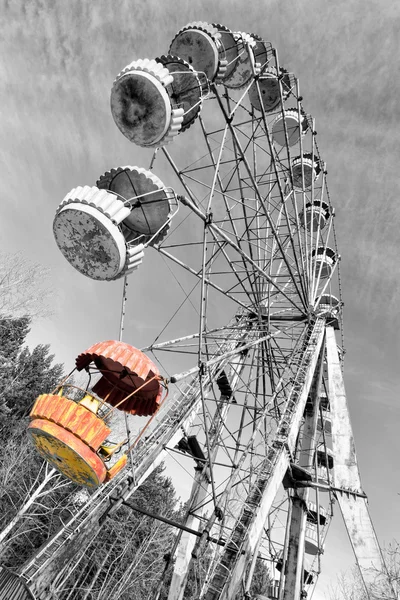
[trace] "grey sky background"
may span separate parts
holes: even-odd
[[[129,143],[115,127],[108,105],[112,81],[125,65],[137,58],[152,58],[167,52],[173,34],[190,21],[221,22],[232,29],[258,33],[278,48],[280,62],[299,77],[304,106],[315,118],[320,150],[327,163],[330,194],[335,207],[345,306],[346,383],[364,488],[369,497],[371,513],[382,544],[400,536],[399,399],[399,289],[400,285],[399,236],[400,225],[399,178],[400,113],[399,96],[400,5],[397,0],[305,0],[203,1],[73,0],[1,0],[0,80],[1,180],[0,236],[2,251],[22,251],[28,258],[51,268],[49,285],[57,291],[53,316],[34,325],[29,343],[50,343],[57,359],[70,367],[78,353],[96,341],[117,337],[121,283],[95,283],[72,269],[56,248],[51,229],[56,207],[70,189],[79,185],[93,185],[100,174],[116,165],[148,165],[150,153]],[[149,252],[140,270],[131,276],[126,340],[138,346],[150,341],[176,307],[177,297],[169,293],[169,283],[155,252]],[[320,591],[313,597],[320,600],[335,571],[353,563],[351,549],[337,517],[326,545]],[[190,130],[179,139],[182,151],[191,144]],[[157,172],[166,185],[173,185]]]

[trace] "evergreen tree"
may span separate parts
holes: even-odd
[[[0,425],[6,415],[10,415],[11,411],[7,404],[7,393],[13,384],[13,374],[15,362],[29,331],[29,318],[25,317],[17,319],[9,317],[2,317],[0,320]]]
[[[65,493],[75,487],[59,476],[47,466],[28,440],[27,429],[28,420],[26,417],[39,393],[51,391],[62,376],[63,366],[59,364],[53,364],[53,357],[49,352],[49,346],[39,345],[31,351],[24,344],[29,331],[31,319],[27,317],[14,318],[4,316],[0,318],[0,441],[5,459],[0,462],[0,547],[3,564],[14,566],[25,556],[27,556],[48,537],[50,528],[54,529],[57,525],[57,514],[66,501]],[[60,498],[60,485],[63,492]]]
[[[74,600],[84,600],[88,599],[105,600],[116,598],[123,600],[147,600],[155,597],[161,584],[161,575],[164,568],[164,556],[170,550],[176,532],[174,528],[131,508],[121,507],[116,514],[108,518],[102,525],[94,541],[87,547],[83,549],[83,554],[73,570],[69,570],[66,577],[58,582],[55,590],[61,600],[68,597]],[[175,491],[170,479],[163,475],[163,465],[154,471],[129,500],[132,506],[175,520],[179,516],[176,505],[177,501]]]
[[[2,429],[8,429],[18,419],[28,414],[37,396],[41,393],[49,392],[61,378],[63,373],[63,364],[53,364],[54,356],[50,354],[49,345],[39,345],[31,351],[23,344],[30,330],[29,326],[31,321],[30,317],[12,318],[1,317],[0,322],[0,433]]]

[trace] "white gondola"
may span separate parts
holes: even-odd
[[[329,219],[333,213],[331,209],[327,203],[323,201],[319,200],[314,200],[312,203],[310,202],[306,204],[305,210],[301,212],[300,216],[300,220],[303,226],[306,227],[309,232],[312,229],[315,234],[319,226],[320,230],[324,229]]]
[[[237,47],[237,57],[235,61],[235,67],[229,76],[224,76],[222,81],[225,86],[231,89],[239,89],[248,84],[254,75],[258,74],[260,66],[255,60],[254,51],[256,47],[256,41],[249,34],[242,32],[236,32],[232,34]]]
[[[97,183],[98,187],[76,187],[68,193],[58,208],[54,219],[53,230],[57,245],[68,262],[81,273],[95,280],[114,280],[129,274],[141,264],[145,247],[161,241],[167,234],[171,220],[177,209],[177,203],[174,191],[167,187],[151,172],[141,168],[128,166],[112,169],[100,177]]]
[[[63,255],[72,266],[84,275],[96,280],[111,280],[117,277],[123,270],[127,261],[127,247],[119,225],[129,214],[130,210],[116,195],[94,187],[85,186],[73,189],[64,199],[58,208],[53,225],[53,230],[56,242]]]
[[[317,482],[324,485],[328,485],[332,480],[332,471],[334,464],[333,453],[331,449],[327,448],[323,450],[317,450],[316,454],[317,456]],[[327,491],[327,488],[321,488],[320,491]]]
[[[307,117],[304,113],[300,112],[300,118],[299,116],[299,112],[297,108],[289,108],[284,111],[284,115],[281,114],[277,116],[272,125],[272,137],[274,142],[280,146],[286,146],[286,136],[287,134],[287,142],[289,146],[292,146],[298,142],[301,135],[304,135],[309,129],[309,123]],[[286,133],[285,132],[285,126],[286,128]]]
[[[331,294],[324,294],[317,298],[316,299],[316,312],[319,314],[325,314],[335,319],[337,319],[339,315],[341,307],[341,303],[339,299],[335,296]]]
[[[111,94],[111,110],[115,123],[123,134],[132,142],[140,146],[157,148],[168,143],[181,131],[184,116],[184,109],[174,102],[168,93],[167,89],[175,79],[163,65],[155,60],[142,59],[130,63],[117,77],[114,83]]]
[[[132,200],[130,204],[130,212],[121,225],[126,242],[132,242],[137,238],[142,243],[153,245],[161,241],[167,234],[174,209],[175,195],[171,189],[165,187],[161,180],[150,171],[139,167],[125,166],[112,169],[103,174],[96,183],[99,188],[113,192],[125,201]]]
[[[251,32],[250,35],[255,42],[255,46],[253,47],[253,51],[255,62],[259,64],[261,69],[264,68],[269,59],[274,56],[271,48],[271,44],[262,39],[258,34]]]
[[[324,279],[330,277],[332,273],[334,266],[338,259],[338,257],[336,253],[333,249],[328,247],[320,246],[312,251],[313,262],[314,262],[316,269],[316,277],[320,276],[320,279]]]
[[[169,49],[169,54],[180,57],[189,63],[196,71],[204,73],[210,82],[221,83],[226,71],[227,63],[224,46],[221,39],[221,35],[217,28],[210,24],[203,22],[192,22],[187,25],[178,32],[173,40]]]
[[[279,77],[275,67],[271,66],[264,70],[257,81],[250,87],[248,95],[253,108],[258,111],[262,110],[261,105],[266,113],[273,112],[279,108],[282,100],[286,100],[289,96],[294,85],[294,77],[282,69],[279,75]],[[260,92],[260,97],[258,91],[258,87]]]
[[[326,509],[322,506],[317,507],[316,503],[309,501],[307,504],[307,520],[309,523],[316,524],[318,516],[319,514],[319,525],[324,526],[328,519],[328,515]]]
[[[305,552],[310,555],[314,556],[318,555],[321,550],[321,548],[318,537],[318,532],[316,526],[308,523],[306,528],[305,535]]]
[[[222,45],[224,49],[224,60],[226,61],[226,65],[223,74],[223,78],[221,78],[221,82],[224,82],[225,79],[229,79],[235,70],[237,66],[237,62],[239,54],[239,51],[234,32],[225,26],[221,24],[212,23],[212,26],[218,31]]]
[[[309,190],[312,186],[312,182],[316,180],[321,172],[321,165],[319,159],[315,156],[313,162],[311,153],[304,153],[303,156],[298,156],[293,159],[292,163],[293,185],[295,189],[302,190]]]

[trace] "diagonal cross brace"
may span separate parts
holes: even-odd
[[[301,374],[302,386],[298,393],[295,393],[293,398],[289,398],[281,422],[285,426],[286,434],[284,439],[282,435],[282,426],[278,427],[276,439],[272,444],[268,455],[260,467],[256,480],[249,493],[245,506],[235,524],[229,545],[222,554],[211,581],[204,596],[204,600],[228,600],[234,598],[244,576],[246,568],[254,552],[263,530],[264,524],[272,504],[289,464],[289,456],[294,450],[295,442],[300,426],[306,403],[324,336],[325,327],[325,319],[317,319],[310,327],[309,341],[304,351]]]

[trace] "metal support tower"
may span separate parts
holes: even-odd
[[[338,501],[370,600],[393,597],[360,481],[338,350],[335,331],[340,331],[342,307],[340,271],[333,209],[326,181],[326,167],[316,142],[315,122],[303,106],[298,79],[280,65],[277,50],[258,36],[232,32],[225,27],[195,22],[180,30],[170,48],[183,50],[191,35],[217,62],[210,75],[199,54],[200,66],[186,64],[182,57],[137,61],[125,68],[113,88],[113,106],[119,109],[118,92],[128,78],[147,86],[150,81],[161,112],[154,116],[151,132],[120,129],[136,143],[156,148],[149,167],[163,173],[175,190],[181,206],[168,231],[153,244],[160,257],[158,277],[168,295],[176,284],[184,300],[176,298],[176,311],[144,352],[149,353],[176,390],[159,410],[132,451],[130,469],[103,487],[14,575],[4,571],[0,575],[9,591],[0,593],[0,600],[64,598],[70,576],[91,545],[104,519],[121,507],[158,464],[171,454],[194,465],[193,476],[187,476],[188,509],[173,550],[175,561],[168,600],[183,600],[191,568],[201,563],[205,571],[198,594],[201,600],[234,600],[238,594],[249,600],[252,578],[259,559],[268,571],[270,582],[266,595],[271,600],[299,600],[315,586],[323,561],[321,557],[334,501]],[[196,69],[196,102],[190,107],[193,88],[183,86],[186,95],[181,107],[176,101],[182,80],[174,80],[178,68],[192,78]],[[167,139],[150,143],[150,134],[168,114]],[[71,586],[67,600],[79,600]],[[197,120],[189,136],[183,131]]]

